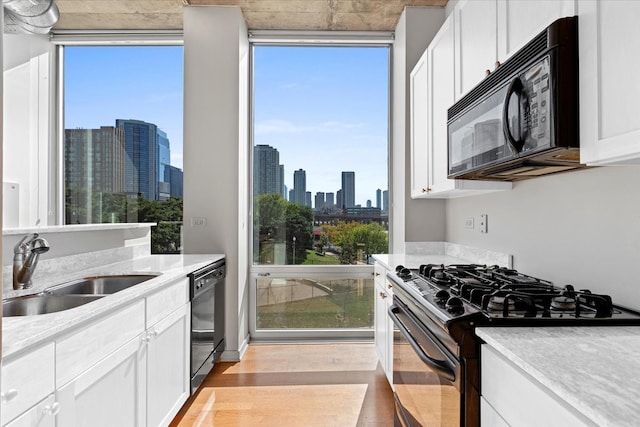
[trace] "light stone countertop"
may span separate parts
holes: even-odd
[[[75,328],[109,313],[144,295],[155,291],[186,276],[190,273],[223,258],[223,254],[208,254],[206,255],[152,255],[127,261],[119,262],[85,270],[81,275],[74,273],[66,281],[91,276],[106,274],[161,273],[159,276],[129,288],[78,307],[55,313],[30,316],[2,317],[2,356],[3,362],[7,358],[24,350]]]
[[[376,254],[372,257],[379,262],[388,270],[394,271],[396,266],[401,265],[407,268],[416,269],[422,264],[430,263],[433,264],[443,264],[447,265],[465,263],[470,263],[471,261],[442,254],[423,254],[419,255],[413,254]]]
[[[510,361],[537,380],[573,408],[600,426],[639,426],[638,404],[640,398],[640,327],[624,327],[484,327],[476,328],[476,334]]]

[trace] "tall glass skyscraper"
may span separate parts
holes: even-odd
[[[170,166],[170,143],[166,133],[158,128],[157,131],[157,143],[158,149],[157,154],[157,167],[158,175],[157,200],[164,200],[170,197],[171,189],[170,182],[167,178],[171,174],[167,170]]]
[[[125,169],[125,191],[133,195],[140,194],[148,200],[157,200],[158,172],[158,160],[157,125],[138,120],[132,120],[116,119],[116,127],[123,130],[125,134],[125,150],[126,154]]]
[[[283,190],[283,180],[280,176],[282,167],[279,164],[279,154],[278,150],[268,145],[254,145],[254,156],[253,160],[254,164],[253,171],[253,191],[254,195],[278,193],[276,194],[282,194]]]
[[[355,206],[355,172],[349,171],[342,171],[342,208],[350,208]]]
[[[306,172],[302,169],[294,171],[294,183],[293,194],[294,198],[293,202],[302,205],[306,205]]]

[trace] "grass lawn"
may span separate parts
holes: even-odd
[[[302,265],[339,265],[340,261],[334,256],[328,254],[322,255],[318,254],[315,250],[307,250],[306,253],[307,253],[306,258]]]

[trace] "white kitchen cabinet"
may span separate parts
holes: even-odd
[[[46,405],[41,405],[42,400],[53,394],[55,388],[54,343],[50,343],[17,356],[2,361],[1,378],[1,406],[0,413],[3,427],[22,414],[15,425],[22,426],[29,420],[39,419],[39,414]],[[54,418],[51,414],[38,422],[46,423],[48,419]]]
[[[452,13],[455,20],[455,40],[456,46],[455,53],[456,57],[455,68],[456,85],[455,86],[456,100],[460,98],[486,77],[486,70],[494,70],[497,57],[497,0],[460,0],[456,5]]]
[[[428,117],[429,115],[428,106],[431,96],[428,90],[428,75],[427,52],[426,50],[418,61],[410,74],[410,151],[411,197],[416,198],[428,192],[429,184],[428,173],[429,171],[427,149]]]
[[[51,394],[48,398],[37,404],[20,416],[11,422],[5,425],[7,427],[56,427],[56,416],[60,408],[59,403],[55,401],[55,397]]]
[[[528,0],[460,0],[454,8],[456,35],[456,89],[456,100],[460,99],[486,77],[487,71],[492,72],[551,23],[560,18],[577,14],[577,0],[558,0],[550,1]]]
[[[455,60],[454,35],[455,23],[454,17],[450,14],[411,73],[411,138],[412,198],[445,198],[466,196],[482,192],[512,189],[512,183],[469,180],[456,180],[448,178],[448,145],[447,110],[455,101]]]
[[[481,349],[481,413],[482,425],[499,426],[537,427],[542,425],[550,427],[564,427],[595,426],[595,424],[586,418],[543,385],[526,373],[487,344],[482,344]]]
[[[391,282],[386,277],[387,269],[379,263],[374,264],[375,298],[375,304],[374,308],[375,318],[375,327],[374,331],[376,350],[381,365],[387,377],[389,384],[393,385],[393,323],[388,314],[388,310],[392,303],[392,297],[393,295]]]
[[[569,16],[575,16],[577,12],[577,0],[558,0],[550,1],[528,0],[518,0],[516,1],[497,1],[497,21],[498,29],[497,33],[498,51],[497,57],[498,61],[503,62],[536,36],[546,27],[559,18]]]
[[[146,426],[145,419],[146,413],[143,400],[146,384],[146,377],[145,361],[140,350],[144,343],[142,334],[105,357],[96,364],[57,390],[56,395],[61,407],[58,417],[58,426],[71,427],[113,427]]]
[[[640,27],[636,19],[640,14],[640,2],[628,1],[594,1],[578,1],[579,22],[580,136],[581,162],[591,165],[619,165],[640,164],[640,103],[640,76],[635,70],[639,64],[638,56],[633,53],[640,51]]]
[[[146,392],[147,426],[167,426],[190,395],[190,306],[188,302],[152,326],[147,330],[145,338],[147,345],[145,349],[146,353],[147,385]]]
[[[70,427],[93,426],[123,426],[150,427],[167,426],[190,395],[190,306],[188,298],[188,279],[185,278],[129,305],[124,308],[58,340],[56,344],[56,379],[57,387],[56,396],[61,408],[58,417],[58,426]]]

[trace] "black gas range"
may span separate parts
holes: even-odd
[[[548,281],[521,273],[516,270],[503,267],[472,264],[445,265],[437,264],[423,264],[418,269],[412,270],[399,265],[390,276],[397,286],[406,290],[419,302],[445,325],[460,321],[472,321],[476,324],[531,326],[540,325],[572,325],[637,324],[640,319],[639,313],[613,304],[610,295],[596,294],[586,289],[576,289],[572,284],[559,287]]]
[[[473,330],[478,326],[573,326],[640,325],[640,313],[614,304],[610,296],[596,293],[570,285],[558,286],[546,280],[530,276],[509,268],[489,265],[469,264],[444,265],[438,264],[425,264],[416,269],[410,269],[400,266],[386,276],[394,288],[393,304],[389,309],[389,315],[396,327],[394,335],[394,382],[396,393],[396,424],[404,426],[454,426],[477,427],[480,422],[480,342]],[[441,409],[434,409],[434,401],[440,402]]]

